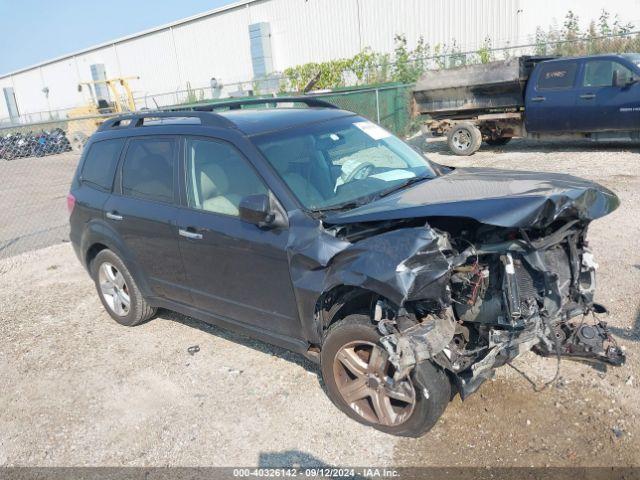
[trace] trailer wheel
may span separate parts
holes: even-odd
[[[493,146],[501,146],[506,145],[510,140],[511,142],[511,137],[500,137],[496,138],[489,138],[485,140],[488,145]]]
[[[454,125],[447,134],[447,140],[449,148],[454,154],[461,156],[469,156],[476,152],[480,147],[482,140],[482,135],[479,129],[471,123],[465,122]]]

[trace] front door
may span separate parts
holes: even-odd
[[[628,67],[614,60],[608,59],[587,60],[584,65],[577,98],[576,117],[580,130],[587,132],[624,130],[640,130],[640,85],[636,82],[630,82],[635,75]]]
[[[186,206],[179,212],[180,246],[191,293],[197,307],[218,316],[289,337],[300,338],[300,328],[286,250],[289,233],[287,229],[262,229],[239,219],[239,203],[244,196],[268,192],[266,186],[245,157],[229,143],[209,139],[187,138],[184,162],[186,186]]]

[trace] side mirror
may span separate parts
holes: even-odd
[[[614,69],[612,79],[612,87],[623,88],[628,87],[632,85],[639,80],[632,75],[630,76],[620,75],[620,71]]]
[[[269,199],[267,195],[260,194],[258,195],[252,195],[242,198],[239,207],[239,215],[242,220],[260,226],[267,226],[272,221],[274,216],[270,211]]]
[[[283,216],[272,205],[271,198],[266,194],[258,194],[244,197],[239,204],[239,215],[241,219],[249,223],[256,225],[261,228],[272,228],[286,226]]]

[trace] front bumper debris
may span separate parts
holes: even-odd
[[[556,342],[548,344],[541,344],[535,348],[536,353],[545,356],[560,356],[566,359],[590,363],[598,363],[619,366],[623,365],[626,360],[625,352],[619,347],[611,336],[606,322],[598,321],[593,324],[587,324],[583,321],[579,323],[562,323],[555,328]]]

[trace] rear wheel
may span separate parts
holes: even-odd
[[[450,149],[455,155],[466,156],[471,155],[479,149],[482,141],[482,135],[479,129],[474,124],[467,122],[462,122],[452,126],[447,135],[447,141]]]
[[[486,143],[491,146],[501,146],[505,145],[511,141],[511,137],[499,137],[497,138],[489,138],[485,140]]]
[[[447,375],[429,362],[420,363],[409,376],[397,382],[393,381],[394,366],[389,362],[387,352],[379,343],[379,334],[367,315],[353,314],[332,325],[326,335],[321,352],[321,367],[323,379],[329,396],[335,405],[354,420],[390,434],[417,437],[422,435],[432,428],[447,406],[450,396],[451,388]]]
[[[109,314],[116,322],[126,326],[135,326],[149,319],[156,313],[156,309],[148,305],[130,273],[120,258],[110,250],[106,249],[99,252],[91,264],[92,273],[101,302]]]

